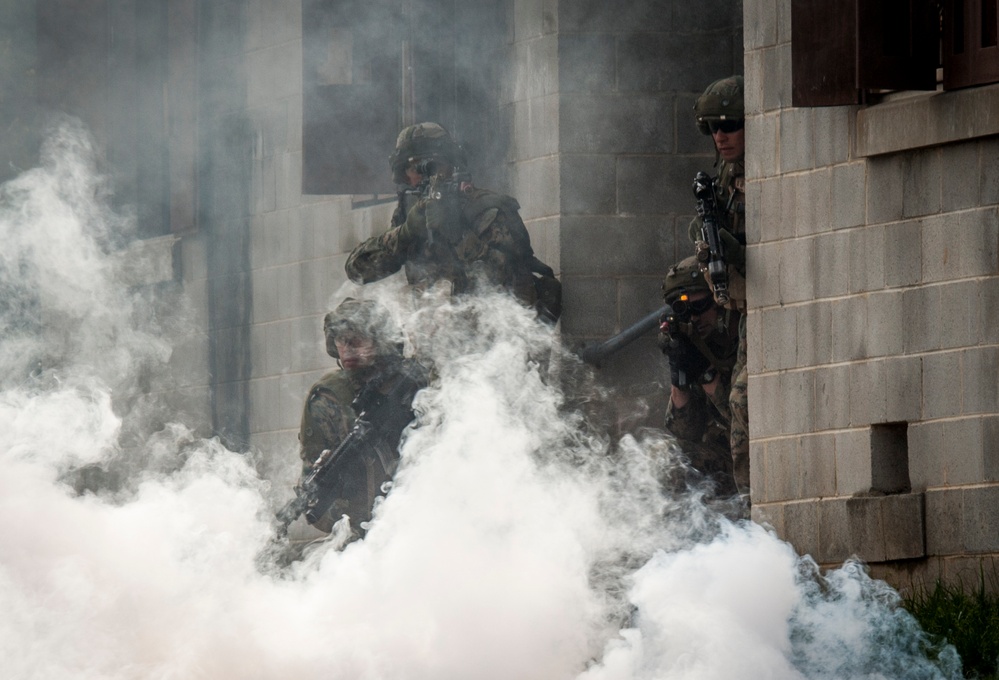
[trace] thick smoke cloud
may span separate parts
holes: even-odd
[[[169,424],[130,449],[144,464],[125,485],[82,492],[66,482],[69,471],[122,456],[120,440],[131,416],[108,385],[128,384],[129,372],[167,354],[135,325],[134,303],[118,281],[108,253],[129,226],[108,210],[81,131],[62,127],[51,140],[46,163],[4,187],[1,230],[13,247],[6,251],[0,353],[4,368],[0,407],[0,647],[4,677],[23,679],[272,678],[626,680],[661,678],[959,678],[952,653],[935,666],[924,658],[925,639],[885,588],[854,566],[823,576],[762,526],[730,521],[707,506],[700,491],[674,488],[682,465],[670,441],[654,431],[614,441],[598,424],[600,391],[578,392],[583,371],[519,305],[497,294],[459,302],[393,303],[413,346],[435,358],[439,379],[417,398],[418,420],[403,444],[401,469],[366,538],[337,551],[331,543],[317,545],[290,567],[262,564],[259,558],[272,536],[270,483],[257,473],[250,458],[228,451],[215,440],[200,440],[180,423]]]

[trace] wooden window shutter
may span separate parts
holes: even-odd
[[[999,46],[996,41],[999,30],[999,0],[946,0],[944,7],[943,65],[944,69],[944,89],[954,89],[971,86],[999,82]]]
[[[939,14],[932,0],[857,0],[857,32],[858,36],[857,85],[859,89],[906,90],[932,90],[936,88],[936,70],[939,60]]]
[[[791,9],[792,31],[792,105],[797,106],[827,106],[853,104],[860,102],[856,82],[857,40],[857,0],[792,0]]]

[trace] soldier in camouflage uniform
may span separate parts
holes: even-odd
[[[352,404],[362,389],[376,387],[397,374],[403,363],[401,335],[384,309],[372,301],[347,298],[334,311],[327,314],[323,322],[327,353],[336,358],[341,369],[326,374],[312,386],[305,401],[299,435],[303,465],[302,478],[307,477],[313,465],[325,449],[334,450],[349,433],[357,417]],[[339,482],[341,487],[332,508],[313,526],[328,533],[334,522],[344,515],[350,516],[351,528],[356,535],[363,537],[376,497],[383,494],[382,486],[394,475],[397,458],[382,460],[382,455],[374,451],[360,459],[348,462]],[[394,453],[398,442],[391,442],[391,448]]]
[[[744,93],[743,76],[732,76],[711,83],[695,103],[695,121],[702,134],[711,135],[715,147],[718,172],[715,183],[718,204],[725,207],[727,220],[720,232],[725,247],[729,281],[729,297],[728,308],[741,313],[738,330],[739,343],[736,363],[733,369],[729,402],[731,416],[730,435],[735,479],[741,493],[748,495],[750,488],[747,384],[748,380],[746,343],[745,246]],[[699,259],[705,260],[707,244],[701,239],[701,221],[696,217],[690,226],[689,233]]]
[[[671,392],[664,427],[675,436],[688,456],[692,467],[714,482],[716,495],[731,496],[738,492],[733,475],[733,466],[730,445],[730,423],[729,392],[739,343],[738,332],[740,312],[717,305],[696,258],[691,256],[670,268],[663,282],[664,301],[672,308],[663,318],[660,333],[660,345],[669,362],[671,379]]]
[[[350,254],[345,266],[348,277],[356,283],[367,283],[385,278],[404,267],[408,282],[419,290],[445,282],[456,295],[473,292],[479,282],[504,288],[526,305],[536,308],[540,316],[554,323],[560,313],[561,287],[552,270],[535,257],[527,230],[519,215],[519,205],[514,198],[475,187],[464,172],[464,153],[445,129],[435,123],[421,123],[405,128],[400,134],[390,162],[394,180],[400,187],[398,204],[388,231],[359,244]]]

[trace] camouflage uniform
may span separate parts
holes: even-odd
[[[308,476],[312,465],[326,449],[335,450],[351,430],[357,416],[353,407],[353,402],[366,386],[376,384],[396,374],[404,361],[392,329],[387,328],[388,315],[377,311],[374,303],[347,298],[324,319],[324,327],[327,337],[327,352],[339,360],[332,337],[346,329],[368,336],[377,336],[378,354],[372,366],[351,370],[338,370],[325,374],[310,389],[304,405],[299,434],[300,454],[303,463],[302,478]],[[360,523],[369,521],[376,497],[382,494],[382,485],[391,479],[395,468],[394,461],[385,462],[373,451],[359,459],[347,462],[338,483],[337,498],[329,512],[313,526],[327,533],[342,515],[349,515],[353,532],[363,536],[364,530]],[[391,442],[391,449],[395,449],[397,442]]]
[[[730,446],[730,416],[729,393],[739,342],[738,338],[739,312],[727,309],[719,309],[719,326],[705,338],[693,338],[705,359],[707,378],[717,373],[719,382],[712,394],[707,393],[698,377],[683,388],[688,395],[688,402],[678,408],[671,399],[667,407],[665,429],[674,435],[689,458],[690,465],[715,483],[717,496],[729,496],[738,492],[733,475],[733,462]],[[671,279],[678,274],[697,269],[697,262],[691,257],[671,268],[663,285],[665,302],[672,304],[678,290],[677,281]],[[697,280],[687,291],[708,289],[702,276],[698,276]],[[684,323],[681,328],[671,330],[692,336],[697,332]],[[667,338],[660,336],[660,344],[666,352]]]
[[[749,458],[748,401],[747,393],[748,379],[746,338],[745,233],[745,174],[743,158],[732,162],[722,160],[715,183],[718,205],[726,207],[727,219],[724,228],[739,241],[743,256],[738,265],[728,264],[730,308],[741,313],[738,329],[738,352],[732,375],[729,399],[730,423],[730,444],[736,482],[741,492],[748,494],[750,485]],[[710,84],[695,105],[695,119],[699,129],[705,134],[710,134],[708,124],[713,121],[742,119],[744,115],[743,100],[743,79],[736,75]],[[702,252],[705,246],[701,238],[701,219],[696,217],[689,226],[689,236],[698,251]]]
[[[475,187],[459,171],[465,156],[445,130],[435,123],[423,123],[403,129],[390,162],[395,180],[402,186],[406,181],[405,168],[419,162],[447,164],[452,174],[451,190],[435,196],[431,190],[414,201],[415,188],[403,186],[389,230],[358,245],[349,255],[344,269],[354,283],[368,283],[382,279],[404,268],[409,283],[416,288],[427,288],[443,281],[449,283],[453,294],[473,293],[477,282],[482,281],[509,291],[526,305],[536,307],[542,316],[555,320],[560,313],[561,286],[550,269],[535,257],[527,230],[519,214],[519,204],[514,198]],[[433,188],[436,177],[423,179]]]

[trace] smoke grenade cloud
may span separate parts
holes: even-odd
[[[498,294],[416,308],[395,305],[414,346],[435,358],[438,379],[417,397],[417,423],[404,439],[401,468],[365,539],[338,550],[321,543],[288,568],[261,569],[258,557],[272,536],[272,491],[250,460],[173,423],[145,439],[136,455],[143,461],[173,461],[146,466],[120,489],[79,494],[64,481],[67,470],[119,456],[121,431],[130,418],[108,388],[151,359],[149,334],[137,328],[127,292],[117,282],[107,252],[128,225],[109,211],[79,130],[60,128],[43,165],[4,187],[1,227],[5,240],[0,356],[4,368],[0,407],[0,654],[4,677],[23,679],[272,678],[626,680],[661,678],[957,678],[957,661],[947,649],[938,662],[927,661],[925,637],[895,604],[887,587],[871,580],[855,565],[825,576],[762,527],[730,521],[707,506],[698,490],[662,486],[682,464],[670,440],[654,432],[611,439],[593,415],[600,392],[581,392],[571,377],[583,369],[553,346],[552,335],[514,302]],[[155,345],[154,360],[169,351]]]

